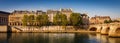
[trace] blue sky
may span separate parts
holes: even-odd
[[[91,17],[96,15],[101,16],[111,16],[113,18],[120,17],[120,1],[118,0],[0,0],[0,6],[1,4],[0,9],[2,11],[4,11],[11,12],[15,10],[41,10],[46,11],[48,9],[53,9],[57,10],[55,9],[59,10],[61,8],[72,8],[74,12],[85,13],[86,13]]]

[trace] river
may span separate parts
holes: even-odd
[[[120,38],[110,38],[106,35],[104,35],[93,33],[0,33],[0,43],[120,43]]]

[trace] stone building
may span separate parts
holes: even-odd
[[[36,15],[39,15],[46,14],[46,12],[44,12],[41,10],[37,10],[36,13]]]
[[[74,13],[73,12],[71,8],[67,8],[69,9],[60,9],[60,11],[61,13],[66,15],[68,20],[69,20],[70,16],[70,14]]]
[[[47,12],[49,19],[50,22],[53,22],[53,17],[57,14],[61,14],[59,13],[64,14],[66,15],[68,20],[69,20],[70,14],[74,13],[72,11],[72,9],[61,9],[59,10],[47,10]]]
[[[96,17],[91,17],[90,20],[90,24],[100,24],[104,23],[105,20],[111,20],[110,16],[94,16]]]
[[[36,11],[37,12],[33,11],[20,11],[16,10],[18,11],[13,11],[9,16],[9,25],[18,26],[18,25],[22,25],[22,20],[24,16],[25,15],[29,15],[27,16],[34,15],[35,16],[45,14],[47,13],[40,10]]]
[[[73,13],[72,9],[61,9],[59,10],[48,10],[45,12],[44,12],[41,10],[37,10],[36,12],[34,11],[24,11],[26,10],[22,11],[16,10],[12,12],[9,16],[9,25],[17,26],[18,25],[22,25],[22,20],[24,16],[25,15],[29,15],[27,16],[32,15],[37,16],[38,15],[47,14],[49,18],[48,18],[51,24],[53,21],[53,19],[56,14],[65,14],[65,16],[66,14],[68,21],[70,17],[70,13],[71,15]],[[81,14],[82,19],[85,25],[89,24],[89,19],[88,15],[85,14]]]
[[[22,25],[22,19],[24,15],[32,15],[37,14],[33,11],[29,12],[31,11],[17,11],[19,10],[12,12],[9,16],[9,25],[13,25],[17,26],[18,25]]]
[[[0,25],[7,25],[8,23],[8,15],[11,13],[0,11]]]
[[[53,19],[55,15],[60,13],[60,11],[56,10],[47,10],[47,14],[49,18],[48,18],[50,22],[53,22]]]

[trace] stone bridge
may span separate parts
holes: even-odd
[[[98,24],[90,25],[88,30],[91,31],[95,31],[102,34],[107,34],[108,36],[115,37],[120,37],[120,23],[112,23],[108,24]]]

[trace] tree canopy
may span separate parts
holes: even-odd
[[[58,13],[60,14],[56,14],[53,18],[53,23],[54,25],[58,25],[65,26],[69,24],[70,25],[74,26],[81,25],[82,21],[82,19],[80,15],[80,13],[73,13],[71,14],[69,19],[70,19],[68,22],[67,17],[65,14]],[[29,15],[24,15],[23,19],[22,20],[24,26],[28,26],[26,25],[33,26],[35,25],[40,26],[47,26],[49,23],[48,17],[49,18],[47,14],[43,14],[41,15],[36,15],[38,16],[31,15],[27,16]]]
[[[80,13],[72,13],[70,16],[70,24],[74,26],[80,25],[82,23],[82,19],[80,15]]]
[[[41,23],[42,19],[42,15],[38,15],[36,18],[37,27],[38,26],[42,26],[42,21]]]
[[[28,19],[28,15],[24,15],[22,21],[24,26],[27,26],[27,24],[29,17]]]
[[[32,26],[33,26],[35,21],[35,16],[33,15],[28,16],[29,20],[28,18],[28,22],[29,24],[27,25]]]
[[[56,14],[53,18],[53,23],[56,25],[60,25],[61,21],[61,19],[60,14]]]
[[[113,21],[111,20],[105,20],[104,23],[111,23]]]
[[[56,25],[61,25],[66,26],[68,23],[67,16],[64,14],[56,14],[53,19],[53,23]]]

